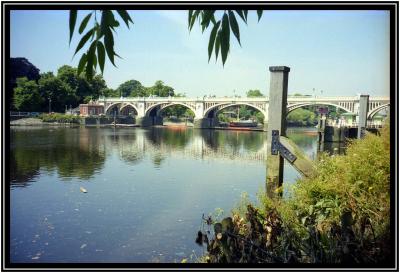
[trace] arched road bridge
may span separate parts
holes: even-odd
[[[142,126],[148,126],[162,124],[162,119],[161,112],[168,107],[175,105],[181,105],[187,107],[195,114],[194,121],[195,128],[209,128],[218,124],[217,116],[218,112],[227,107],[239,105],[247,105],[260,111],[264,116],[265,121],[264,124],[268,124],[268,115],[269,97],[245,98],[211,98],[207,97],[201,98],[171,97],[137,98],[129,97],[124,98],[99,98],[97,103],[104,106],[104,113],[111,115],[115,114],[134,113],[138,123]],[[348,113],[352,113],[358,116],[359,104],[359,96],[345,97],[335,97],[289,96],[287,100],[287,113],[302,107],[312,105],[330,105],[341,109]],[[390,97],[370,97],[369,102],[368,119],[372,118],[378,112],[390,106]]]

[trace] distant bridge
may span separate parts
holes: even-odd
[[[138,119],[140,119],[144,125],[148,125],[157,124],[157,120],[161,119],[161,112],[168,107],[175,105],[181,105],[186,107],[195,113],[195,126],[202,128],[212,127],[215,123],[218,112],[230,106],[235,106],[246,105],[258,110],[264,115],[265,124],[268,120],[269,97],[243,98],[232,97],[230,98],[211,98],[207,97],[201,98],[171,97],[136,98],[132,97],[122,98],[103,98],[98,99],[97,103],[104,106],[104,112],[107,114],[134,113]],[[359,96],[345,97],[335,97],[289,96],[287,100],[287,113],[299,108],[312,105],[329,106],[333,106],[343,110],[348,113],[352,113],[358,116],[359,104]],[[390,97],[369,97],[369,105],[368,118],[372,118],[377,113],[385,108],[390,106]]]

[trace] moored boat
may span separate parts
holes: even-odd
[[[229,123],[229,127],[257,127],[258,123],[251,120],[242,120],[240,121],[234,121]]]

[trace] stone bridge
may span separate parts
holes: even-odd
[[[175,105],[181,105],[191,110],[195,115],[194,120],[195,128],[208,128],[218,125],[217,115],[219,111],[230,106],[245,105],[249,106],[261,112],[264,117],[264,124],[268,124],[268,115],[269,97],[245,98],[232,97],[216,98],[211,98],[207,97],[201,98],[171,97],[139,98],[130,97],[122,98],[99,98],[97,103],[104,106],[104,112],[109,115],[132,114],[136,116],[137,123],[143,126],[148,126],[162,124],[162,117],[161,112],[168,107]],[[299,108],[312,105],[325,106],[333,106],[343,110],[348,113],[352,113],[358,116],[359,104],[359,96],[345,97],[290,96],[287,98],[287,113]],[[368,118],[370,119],[377,113],[385,108],[390,106],[390,97],[369,97],[369,103]]]

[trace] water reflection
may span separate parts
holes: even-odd
[[[213,212],[217,207],[229,212],[245,190],[254,201],[256,192],[265,185],[266,134],[261,132],[245,132],[158,128],[141,129],[137,128],[46,128],[36,129],[12,128],[10,164],[11,171],[10,236],[11,246],[10,251],[12,262],[118,262],[179,261],[195,252],[198,257],[202,252],[192,239],[199,228],[201,214]],[[316,152],[316,136],[303,135],[313,140],[303,140],[300,132],[293,139],[308,155]],[[284,181],[294,181],[297,173],[290,168],[285,168]],[[80,190],[81,185],[89,192],[84,194]]]
[[[103,138],[98,134],[94,134],[89,130],[82,130],[75,128],[46,128],[33,130],[24,128],[13,128],[10,132],[11,146],[10,162],[11,186],[26,186],[42,171],[49,173],[57,171],[58,175],[65,180],[75,177],[85,180],[90,178],[99,170],[103,168],[105,157],[105,148]]]
[[[167,157],[172,156],[200,159],[252,161],[264,161],[266,157],[266,134],[261,132],[202,130],[196,130],[181,128],[151,128],[147,130],[124,128],[51,128],[34,129],[20,128],[11,128],[11,155],[10,160],[11,186],[27,186],[42,170],[50,173],[55,171],[65,180],[75,177],[84,180],[90,178],[103,167],[107,156],[116,150],[120,158],[129,165],[136,165],[147,156],[151,159],[155,168],[160,168]],[[317,150],[316,141],[317,137],[314,131],[288,129],[288,136],[314,159]]]

